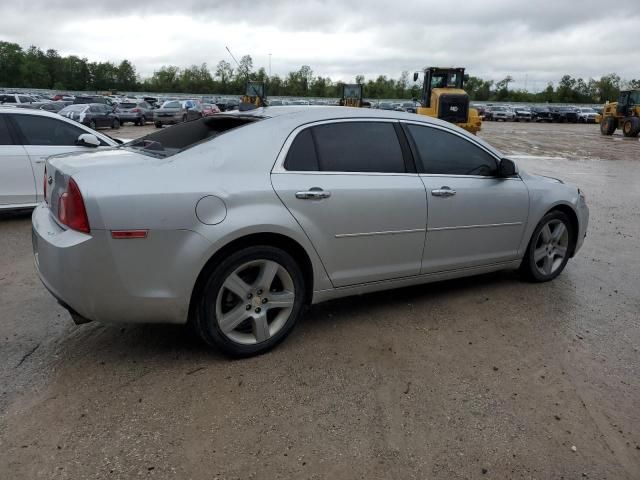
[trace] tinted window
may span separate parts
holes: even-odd
[[[348,172],[386,172],[390,173],[405,172],[405,167],[401,148],[394,127],[392,123],[364,122],[342,122],[313,127],[312,132],[315,142],[320,170],[325,171]]]
[[[8,126],[4,116],[0,116],[0,145],[12,145],[13,143],[10,134],[8,130]]]
[[[80,135],[86,132],[64,121],[50,118],[31,115],[11,115],[23,135],[26,144],[31,145],[40,145],[73,146]]]
[[[306,129],[297,135],[290,148],[285,161],[285,169],[292,171],[315,171],[319,170],[318,161],[314,144],[310,129]]]
[[[457,135],[433,128],[414,125],[406,125],[414,140],[424,173],[434,174],[495,176],[497,172],[497,165],[493,156],[469,141]]]
[[[33,99],[31,97],[23,96],[19,96],[19,99],[21,103],[26,103],[33,102]]]
[[[14,95],[5,95],[1,97],[0,98],[3,104],[4,103],[17,103]]]
[[[136,106],[136,104],[134,103],[121,103],[120,102],[119,107],[124,108],[135,108]]]

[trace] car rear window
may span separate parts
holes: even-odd
[[[170,102],[165,102],[162,106],[162,108],[181,108],[181,103],[177,101],[172,101]]]
[[[124,108],[132,108],[136,107],[136,104],[134,103],[123,103],[119,104],[119,107]]]
[[[143,154],[165,158],[176,154],[200,143],[211,139],[230,130],[263,119],[257,116],[223,115],[219,114],[179,124],[150,134],[125,144],[124,147],[134,149]]]

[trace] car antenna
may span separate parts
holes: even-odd
[[[261,104],[265,107],[269,106],[266,102],[265,98],[261,95],[253,84],[249,84],[251,88],[255,94],[260,100]],[[225,46],[226,49],[239,68],[240,68],[240,64],[231,51],[228,46]],[[247,77],[246,79],[247,83],[250,83],[249,78],[249,72],[247,72]]]

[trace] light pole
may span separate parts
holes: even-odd
[[[269,77],[271,77],[271,59],[272,55],[271,53],[267,54],[269,55]]]

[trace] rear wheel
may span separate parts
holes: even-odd
[[[239,251],[229,256],[217,265],[208,276],[193,323],[196,332],[207,344],[218,348],[230,356],[245,357],[264,353],[279,343],[290,333],[302,312],[306,293],[303,273],[293,258],[283,250],[268,246],[254,246]]]
[[[186,122],[187,120],[187,115],[183,115],[182,120],[182,122]]]
[[[625,137],[636,137],[640,131],[640,119],[636,117],[631,117],[624,121],[622,130]]]
[[[139,125],[140,126],[145,126],[146,124],[146,118],[144,115],[140,118]]]
[[[119,129],[120,127],[120,123],[119,119],[115,118],[112,122],[111,128],[114,129]]]
[[[154,124],[156,128],[162,128],[162,123],[160,122],[155,122]]]
[[[608,116],[610,117],[605,117],[601,120],[600,129],[602,135],[606,135],[608,136],[612,135],[615,131],[616,127],[616,120],[612,117]]]
[[[538,224],[532,236],[520,268],[527,279],[536,282],[544,282],[552,280],[560,274],[567,264],[574,241],[575,235],[570,221],[565,213],[558,211],[552,211],[545,215]]]
[[[95,130],[97,126],[95,120],[91,120],[89,123],[89,127],[94,130]]]

